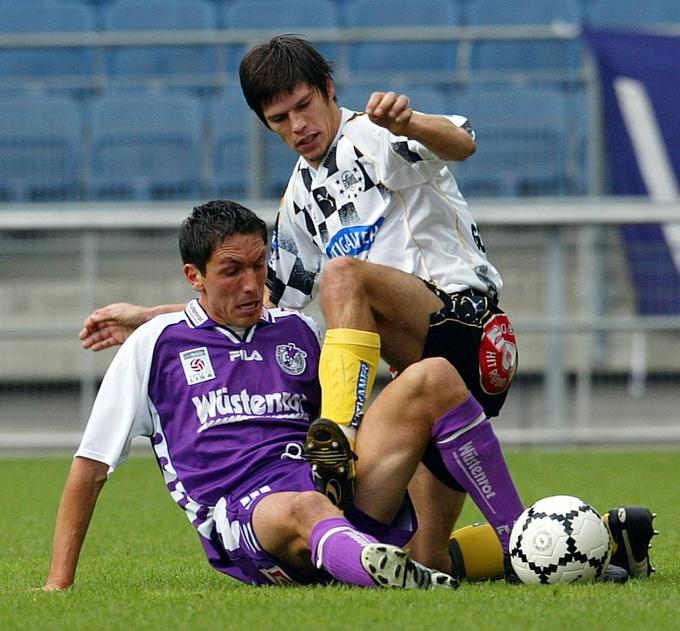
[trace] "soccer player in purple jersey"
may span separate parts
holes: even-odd
[[[56,521],[52,560],[44,590],[68,589],[74,582],[79,555],[99,493],[110,474],[124,461],[134,436],[148,436],[170,493],[195,528],[213,567],[239,580],[254,584],[324,583],[332,579],[364,587],[455,588],[458,582],[447,574],[422,566],[391,542],[404,543],[416,527],[405,489],[434,426],[451,405],[451,368],[443,361],[431,360],[404,372],[399,388],[387,387],[368,414],[356,447],[363,465],[358,472],[356,503],[349,520],[326,496],[315,489],[310,464],[302,458],[302,447],[310,421],[319,413],[320,391],[317,377],[320,346],[318,327],[307,317],[296,312],[263,307],[267,266],[267,226],[250,211],[233,202],[216,201],[197,207],[181,226],[180,244],[186,280],[200,296],[180,312],[159,316],[138,329],[123,345],[106,373],[66,483]],[[375,456],[386,443],[392,455],[389,462]],[[395,410],[399,410],[399,420],[392,422]]]

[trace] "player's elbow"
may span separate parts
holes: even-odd
[[[452,159],[459,161],[463,161],[472,156],[476,151],[476,142],[469,134],[465,133],[460,142],[457,146],[457,156]]]

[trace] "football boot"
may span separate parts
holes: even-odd
[[[306,458],[311,464],[313,477],[317,490],[324,494],[339,508],[344,511],[352,506],[354,491],[355,463],[356,457],[351,448],[349,441],[339,425],[329,419],[319,418],[310,425],[304,445],[304,453]]]
[[[650,561],[649,554],[651,538],[659,534],[653,527],[653,521],[657,515],[644,506],[621,506],[610,510],[603,516],[603,520],[609,531],[614,545],[610,563],[623,568],[634,578],[647,577],[655,570]]]
[[[458,580],[448,574],[428,568],[412,560],[405,551],[398,547],[379,543],[366,545],[362,550],[361,559],[363,567],[380,587],[396,589],[456,589],[459,585]]]

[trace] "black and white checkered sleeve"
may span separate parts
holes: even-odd
[[[317,278],[321,265],[321,255],[312,240],[293,225],[283,219],[280,211],[273,230],[267,282],[271,301],[278,306],[296,309],[301,309],[309,303],[314,296]]]

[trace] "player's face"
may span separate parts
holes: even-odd
[[[281,137],[284,142],[298,154],[305,158],[312,167],[318,168],[338,130],[341,118],[340,110],[334,102],[335,89],[333,83],[328,81],[328,99],[324,98],[320,91],[305,84],[300,84],[290,93],[282,96],[263,108],[263,113],[270,128]]]
[[[264,287],[267,273],[267,254],[266,245],[259,234],[233,234],[215,248],[207,264],[204,275],[194,265],[186,264],[184,268],[185,274],[194,289],[201,293],[200,302],[210,317],[220,324],[243,327],[252,326],[259,320],[263,304]]]

